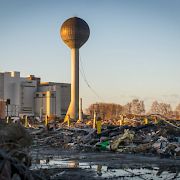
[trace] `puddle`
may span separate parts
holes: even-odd
[[[127,179],[132,179],[136,180],[140,179],[151,180],[174,179],[180,179],[180,167],[176,166],[170,166],[170,167],[166,165],[162,167],[155,167],[149,166],[143,167],[134,167],[132,168],[130,164],[125,164],[123,167],[122,164],[119,168],[115,168],[108,166],[99,164],[95,164],[92,162],[81,162],[74,160],[65,159],[57,158],[56,159],[50,158],[46,158],[48,159],[35,160],[31,167],[32,170],[43,169],[50,169],[57,168],[66,169],[61,172],[51,176],[51,179],[56,179],[58,175],[62,177],[64,173],[72,173],[70,172],[65,172],[69,169],[81,169],[86,171],[86,172],[90,171],[93,172],[93,176],[98,179],[100,178],[103,179],[112,179],[110,178],[117,179],[122,179],[120,178]]]

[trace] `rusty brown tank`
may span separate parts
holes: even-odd
[[[72,49],[74,48],[79,49],[88,39],[90,34],[90,30],[88,25],[83,19],[76,17],[72,17],[64,22],[61,27],[60,32],[61,37],[64,42],[68,47]]]

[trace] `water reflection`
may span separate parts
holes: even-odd
[[[78,168],[79,166],[79,162],[77,161],[70,161],[67,163],[67,167],[70,168]]]
[[[32,165],[31,169],[35,169],[48,168],[48,169],[53,168],[60,168],[73,169],[78,168],[83,169],[87,171],[94,171],[97,177],[106,178],[117,178],[136,179],[134,180],[143,179],[158,179],[156,180],[163,179],[180,179],[180,166],[170,166],[167,164],[160,165],[155,167],[151,165],[146,166],[140,165],[142,166],[136,166],[129,164],[119,164],[119,166],[116,165],[115,167],[111,166],[106,166],[102,164],[96,164],[92,162],[80,162],[76,160],[72,160],[70,161],[62,159],[55,158],[55,159],[51,158],[47,158],[38,160],[40,159],[35,160],[33,165]]]

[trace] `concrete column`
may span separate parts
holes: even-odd
[[[79,49],[74,49],[76,48],[72,49],[71,50],[71,107],[70,118],[75,119],[75,121],[78,117],[79,105]]]
[[[78,120],[79,106],[79,49],[77,49],[73,48],[72,50],[71,48],[71,101],[64,121],[68,121],[69,118],[74,120]]]
[[[48,116],[48,118],[51,114],[51,93],[52,92],[48,91],[46,93],[46,116]]]

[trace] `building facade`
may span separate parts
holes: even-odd
[[[1,105],[0,118],[3,118],[5,116],[21,116],[25,115],[36,116],[40,116],[44,115],[61,117],[66,112],[70,102],[70,84],[62,83],[53,83],[55,82],[47,83],[41,83],[39,78],[32,75],[28,77],[20,77],[20,72],[5,72],[0,74],[0,99]],[[8,98],[10,100],[10,104],[4,105]]]
[[[58,117],[60,117],[66,114],[70,101],[70,84],[63,83],[59,83],[50,82],[46,83],[41,83],[38,87],[38,89],[36,93],[35,94],[35,115],[42,116],[46,115],[50,116],[54,115]]]

